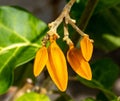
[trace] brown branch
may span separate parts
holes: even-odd
[[[51,35],[56,34],[57,38],[58,37],[60,36],[57,34],[57,29],[59,25],[60,25],[63,20],[64,17],[65,19],[66,15],[68,15],[70,11],[72,6],[75,2],[77,0],[70,0],[68,3],[68,5],[67,3],[62,12],[56,20],[48,24],[48,25],[50,29],[47,33],[51,36]]]

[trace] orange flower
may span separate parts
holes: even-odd
[[[83,37],[80,42],[80,43],[82,54],[85,60],[88,61],[90,60],[93,52],[93,44],[92,40],[90,40],[88,35],[87,35],[83,36]]]
[[[34,64],[34,75],[37,76],[39,75],[45,66],[48,59],[48,55],[47,48],[44,46],[42,47],[37,51]]]
[[[57,44],[55,40],[51,39],[53,40],[50,40],[51,43],[49,47],[48,46],[48,50],[47,48],[43,46],[37,53],[35,58],[34,69],[34,75],[37,76],[38,76],[38,75],[43,69],[46,64],[46,66],[48,71],[52,79],[56,85],[61,91],[65,91],[67,87],[68,79],[67,65],[66,62],[64,55],[62,51]]]
[[[83,57],[80,49],[75,48],[74,45],[70,45],[69,48],[68,52],[67,53],[67,59],[73,70],[79,75],[84,78],[88,80],[91,80],[92,78],[92,74],[91,69],[89,64]]]
[[[65,91],[67,86],[68,79],[68,75],[67,68],[66,60],[62,51],[56,43],[54,40],[49,47],[48,50],[48,55],[49,59],[46,66],[47,66],[48,71],[52,79],[57,86],[61,91]]]

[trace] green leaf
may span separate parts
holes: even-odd
[[[97,48],[100,48],[106,51],[111,51],[117,49],[119,46],[120,48],[120,43],[119,45],[120,39],[120,25],[119,27],[120,21],[120,8],[119,4],[114,7],[108,9],[104,9],[106,10],[100,12],[92,17],[89,23],[86,31],[88,32],[86,33],[90,33],[91,37],[93,37],[93,38],[95,42],[96,43],[94,43]],[[102,43],[103,41],[104,43],[104,44]],[[117,36],[117,41],[116,39]]]
[[[28,93],[26,93],[20,97],[16,100],[14,101],[50,101],[49,97],[43,94],[39,94],[32,92]]]
[[[47,29],[47,27],[45,23],[35,17],[30,13],[24,10],[18,9],[20,8],[6,6],[2,6],[1,8],[0,6],[0,94],[1,94],[7,91],[7,90],[10,86],[12,84],[13,78],[13,72],[14,68],[19,66],[29,61],[34,58],[36,52],[41,46],[41,41]]]
[[[85,8],[88,1],[89,0],[77,0],[75,4],[73,6],[71,11],[71,15],[72,17],[78,19],[76,20],[80,19],[81,16],[83,11]],[[99,1],[96,7],[93,15],[102,11],[104,12],[104,10],[114,6],[120,3],[120,1],[118,0],[97,0]]]
[[[120,5],[119,7],[120,3],[120,0],[97,0],[99,1],[91,18],[85,31],[88,34],[90,34],[90,37],[95,41],[94,45],[99,49],[101,49],[105,51],[112,51],[120,47],[120,44],[119,46],[120,40],[119,41],[118,39],[119,43],[116,42],[113,41],[115,40],[109,40],[105,38],[107,37],[104,37],[106,33],[115,38],[116,37],[120,38],[120,25],[119,27],[120,21]],[[77,20],[78,26],[81,19],[80,18],[83,12],[88,1],[89,0],[80,0],[80,2],[75,3],[75,4],[72,8],[71,12],[71,16]],[[104,44],[102,43],[103,41],[104,43]],[[75,36],[78,37],[80,36]],[[86,15],[87,17],[87,14]]]
[[[120,3],[120,1],[118,0],[99,0],[98,4],[95,10],[95,13],[99,12],[103,10],[104,12],[104,10],[112,7]]]
[[[100,59],[102,60],[97,60],[96,62],[91,65],[93,74],[93,79],[90,81],[88,81],[79,77],[80,82],[81,82],[87,86],[89,86],[89,87],[98,89],[105,93],[105,94],[108,98],[112,100],[113,99],[117,97],[113,94],[115,93],[112,93],[111,89],[113,85],[119,74],[119,67],[110,59]]]
[[[97,101],[95,99],[91,98],[87,98],[83,100],[81,101]]]
[[[102,101],[100,100],[105,101],[109,101],[109,100],[105,95],[103,92],[99,92],[96,97],[96,100],[98,101]]]
[[[113,43],[113,46],[120,47],[120,37],[109,34],[103,34],[103,38],[104,38],[110,42],[111,42],[111,46]]]
[[[111,100],[110,100],[106,97],[105,93],[101,92],[99,92],[96,97],[96,101],[119,101],[117,97]]]
[[[97,82],[98,80],[100,84],[101,83],[105,88],[110,89],[111,89],[111,88],[113,85],[119,74],[119,66],[110,59],[102,59],[100,60],[99,60],[92,64],[91,66],[93,70],[93,79],[97,80]]]

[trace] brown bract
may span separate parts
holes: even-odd
[[[80,49],[76,48],[72,45],[71,45],[67,53],[67,59],[73,70],[80,76],[88,80],[91,80],[92,78],[92,74],[91,69],[89,64],[83,57]]]

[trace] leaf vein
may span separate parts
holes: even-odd
[[[0,26],[9,31],[10,32],[11,32],[18,36],[19,38],[28,43],[30,43],[29,40],[28,40],[25,38],[21,36],[14,30],[12,30],[4,25],[5,24],[0,23]]]
[[[15,55],[19,49],[20,48],[15,48],[17,49],[13,52],[14,53],[10,55],[12,56],[8,58],[5,63],[0,69],[0,73],[4,67],[8,64]]]
[[[17,44],[13,44],[7,47],[3,48],[1,48],[0,53],[1,54],[6,52],[7,51],[11,49],[15,48],[19,47],[18,48],[26,46],[31,46],[39,48],[41,46],[37,44],[25,43],[15,43]]]

